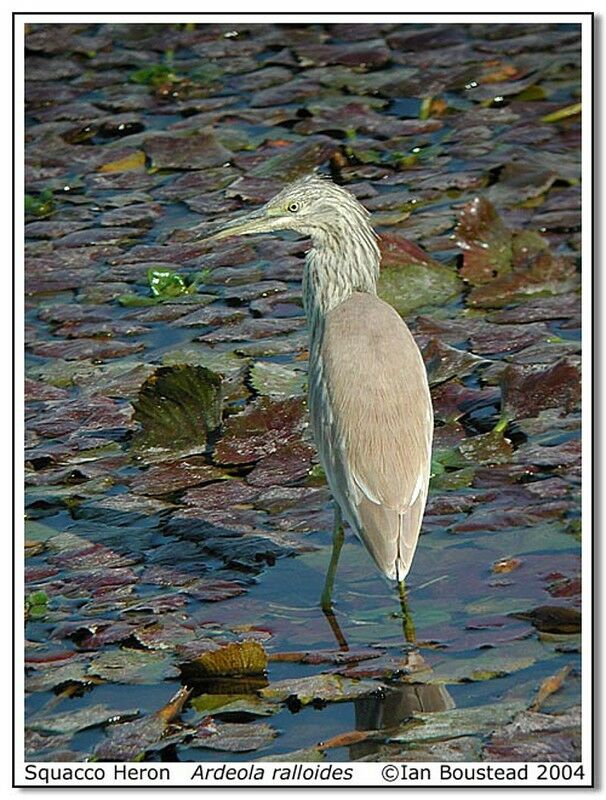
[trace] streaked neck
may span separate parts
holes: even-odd
[[[319,322],[328,312],[343,302],[356,291],[376,294],[376,285],[379,273],[380,256],[375,233],[364,218],[355,227],[344,220],[338,228],[319,229],[312,238],[312,248],[307,255],[303,279],[303,303],[312,335]]]

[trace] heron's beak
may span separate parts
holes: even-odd
[[[275,215],[270,215],[264,206],[259,209],[245,216],[233,220],[225,224],[220,224],[216,231],[210,233],[204,240],[215,241],[225,239],[229,237],[270,232],[280,228],[279,218]]]

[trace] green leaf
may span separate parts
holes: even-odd
[[[48,603],[48,597],[44,591],[36,591],[29,596],[28,601],[32,606],[37,605],[44,605]]]
[[[173,81],[177,79],[171,67],[165,64],[156,64],[150,66],[141,68],[131,73],[129,79],[133,82],[138,84],[147,85],[155,87],[164,83]]]
[[[37,196],[25,194],[25,213],[32,216],[43,217],[49,216],[55,209],[52,189],[45,189]]]
[[[378,284],[378,292],[380,297],[395,308],[401,316],[407,316],[413,311],[420,308],[444,304],[456,297],[461,292],[461,283],[455,272],[447,267],[410,263],[394,268],[382,268]]]
[[[167,454],[200,452],[205,450],[208,434],[220,425],[222,409],[221,376],[201,366],[179,365],[159,368],[146,380],[133,404],[135,408],[135,421],[141,425],[141,429],[133,439],[133,449],[137,451],[145,450],[148,459],[152,450],[165,459]]]
[[[242,642],[233,642],[217,649],[206,652],[187,664],[188,674],[192,674],[198,677],[205,677],[259,675],[266,671],[268,663],[267,655],[263,647],[260,643],[250,640]]]
[[[178,297],[182,295],[191,293],[196,290],[194,286],[188,286],[180,275],[172,270],[164,269],[150,269],[148,272],[148,281],[153,296],[162,299]]]
[[[557,110],[541,117],[541,121],[550,123],[559,121],[577,115],[581,113],[582,103],[576,103]]]

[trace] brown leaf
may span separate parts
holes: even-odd
[[[474,286],[491,282],[496,277],[510,271],[512,254],[510,231],[505,227],[492,203],[483,197],[476,197],[462,210],[455,232],[457,243],[464,252],[462,268],[459,273]]]
[[[542,632],[560,634],[575,634],[581,632],[581,615],[579,611],[575,609],[559,606],[541,606],[526,612],[519,612],[511,614],[511,616],[518,619],[529,620],[533,626]]]
[[[510,558],[508,559],[502,559],[498,561],[494,562],[491,568],[492,572],[497,574],[504,573],[508,573],[513,571],[517,569],[521,566],[522,562],[519,558]]]
[[[224,435],[216,446],[214,458],[218,464],[233,464],[250,463],[276,452],[280,447],[299,440],[305,424],[305,404],[300,398],[290,398],[276,402],[264,397],[247,406],[245,411],[228,419],[224,427]]]
[[[318,750],[323,751],[333,748],[346,747],[366,740],[377,736],[377,732],[373,731],[368,731],[356,730],[336,735],[325,741],[318,743],[317,748]]]
[[[571,667],[567,665],[560,669],[557,673],[545,679],[541,684],[535,698],[529,707],[529,711],[538,711],[540,707],[549,696],[559,690],[570,671]]]
[[[544,409],[564,407],[568,413],[574,410],[581,400],[581,385],[579,368],[565,360],[561,360],[549,368],[509,365],[502,374],[500,380],[503,396],[503,412],[510,420],[538,416]]]

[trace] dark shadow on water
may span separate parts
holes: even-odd
[[[455,702],[445,687],[440,685],[410,684],[391,689],[382,695],[370,695],[354,701],[355,713],[355,729],[359,731],[387,731],[397,727],[415,714],[449,710],[455,708]],[[370,740],[354,743],[349,748],[350,757],[353,761],[380,751],[381,743]]]

